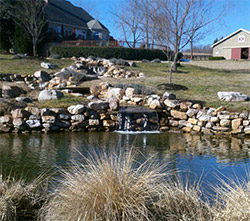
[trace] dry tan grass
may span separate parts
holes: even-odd
[[[225,181],[221,180],[221,185],[216,188],[217,196],[216,204],[214,205],[213,210],[213,215],[215,220],[222,221],[235,221],[233,220],[242,221],[246,221],[250,219],[250,181],[248,176],[247,180],[239,180],[233,181],[233,179],[230,179]]]
[[[57,189],[48,203],[42,210],[42,220],[50,221],[51,220],[128,220],[153,220],[153,215],[151,211],[154,200],[159,198],[160,190],[159,186],[163,177],[167,175],[162,172],[162,167],[154,163],[150,160],[136,167],[132,152],[121,153],[117,156],[115,153],[110,154],[102,153],[101,155],[95,154],[87,159],[86,165],[74,165],[69,172],[64,171],[64,179],[61,186]]]
[[[168,178],[171,172],[164,173],[165,168],[149,160],[135,167],[136,162],[131,152],[121,153],[119,155],[102,153],[101,155],[96,154],[88,157],[86,164],[79,166],[75,164],[70,170],[63,173],[64,179],[61,184],[41,211],[41,220],[51,221],[54,220],[76,220],[80,221],[85,220],[206,220],[210,212],[208,204],[201,200],[199,194],[199,186],[193,187],[185,186],[179,181],[172,181]]]
[[[40,185],[42,180],[41,177],[37,178],[36,180],[29,184],[25,184],[24,180],[16,180],[9,176],[6,180],[0,175],[0,221],[15,220],[33,220],[36,216],[38,210],[45,198],[41,191]]]
[[[158,214],[158,220],[179,220],[185,221],[192,220],[203,221],[212,219],[212,209],[209,204],[201,199],[201,195],[200,186],[198,183],[192,185],[187,183],[185,185],[178,176],[175,181],[171,181],[166,183],[162,186],[162,191],[160,199],[156,203],[156,209],[159,211],[155,214]]]

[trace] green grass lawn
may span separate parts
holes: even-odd
[[[64,67],[68,66],[73,63],[72,60],[68,59],[63,59],[65,60],[59,59],[48,59],[50,60],[38,59],[29,58],[21,59],[13,59],[14,56],[9,54],[4,54],[0,53],[0,74],[32,74],[37,71],[39,70],[43,70],[40,65],[42,61],[49,62],[55,64],[56,64],[60,67],[57,69],[49,70],[45,70],[50,73],[58,71]]]
[[[173,83],[187,87],[187,90],[182,90],[168,91],[175,93],[179,99],[187,100],[200,101],[204,103],[208,107],[218,107],[222,105],[231,110],[239,111],[240,110],[250,110],[250,102],[222,102],[218,100],[217,93],[219,91],[236,91],[250,95],[250,70],[232,70],[234,71],[204,68],[185,63],[182,63],[178,69],[179,73],[173,73]],[[130,68],[145,73],[146,77],[138,79],[131,78],[129,79],[104,79],[88,82],[84,82],[79,86],[89,86],[92,84],[97,84],[101,81],[107,81],[114,84],[117,83],[138,83],[155,88],[158,94],[163,94],[164,90],[158,90],[157,85],[166,83],[167,84],[169,80],[168,65],[165,63],[138,63],[138,67]],[[36,59],[13,59],[13,55],[0,54],[0,73],[4,73],[9,74],[13,73],[28,74],[32,74],[36,71],[41,69],[40,64],[42,60]],[[82,98],[77,98],[67,97],[57,102],[47,102],[39,104],[42,107],[48,106],[63,107],[83,101]],[[48,61],[56,64],[61,68],[68,66],[73,63],[70,59],[53,59]],[[57,70],[49,70],[52,72],[59,71]]]

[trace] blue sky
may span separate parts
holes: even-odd
[[[202,39],[198,44],[212,44],[215,38],[219,38],[222,36],[224,37],[230,34],[240,28],[247,29],[245,30],[250,30],[250,0],[213,0],[216,4],[216,9],[214,10],[219,10],[226,4],[230,1],[231,3],[231,7],[229,7],[227,14],[223,18],[211,25],[210,30],[206,38]],[[115,24],[115,19],[113,18],[112,11],[120,9],[126,0],[69,0],[74,4],[84,8],[90,9],[91,13],[90,13],[93,17],[97,17],[110,31],[112,36],[113,36],[119,40],[120,38],[120,34]]]

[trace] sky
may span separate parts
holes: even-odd
[[[216,38],[226,37],[228,35],[241,28],[245,29],[250,31],[250,0],[214,0],[215,4],[215,13],[221,9],[225,4],[231,3],[227,10],[226,14],[219,20],[215,22],[209,27],[209,31],[206,36],[206,37],[199,41],[196,45],[203,45],[212,44]],[[115,38],[119,40],[121,39],[121,34],[115,23],[115,20],[112,14],[113,11],[119,10],[126,1],[127,0],[69,0],[75,5],[82,7],[83,9],[90,10],[91,15],[99,20],[110,30],[110,34]]]

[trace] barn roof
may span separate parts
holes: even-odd
[[[216,46],[222,42],[228,39],[238,33],[242,31],[247,33],[250,34],[250,31],[248,31],[246,30],[241,28],[231,34],[229,35],[217,42],[210,46],[212,47],[212,48]]]

